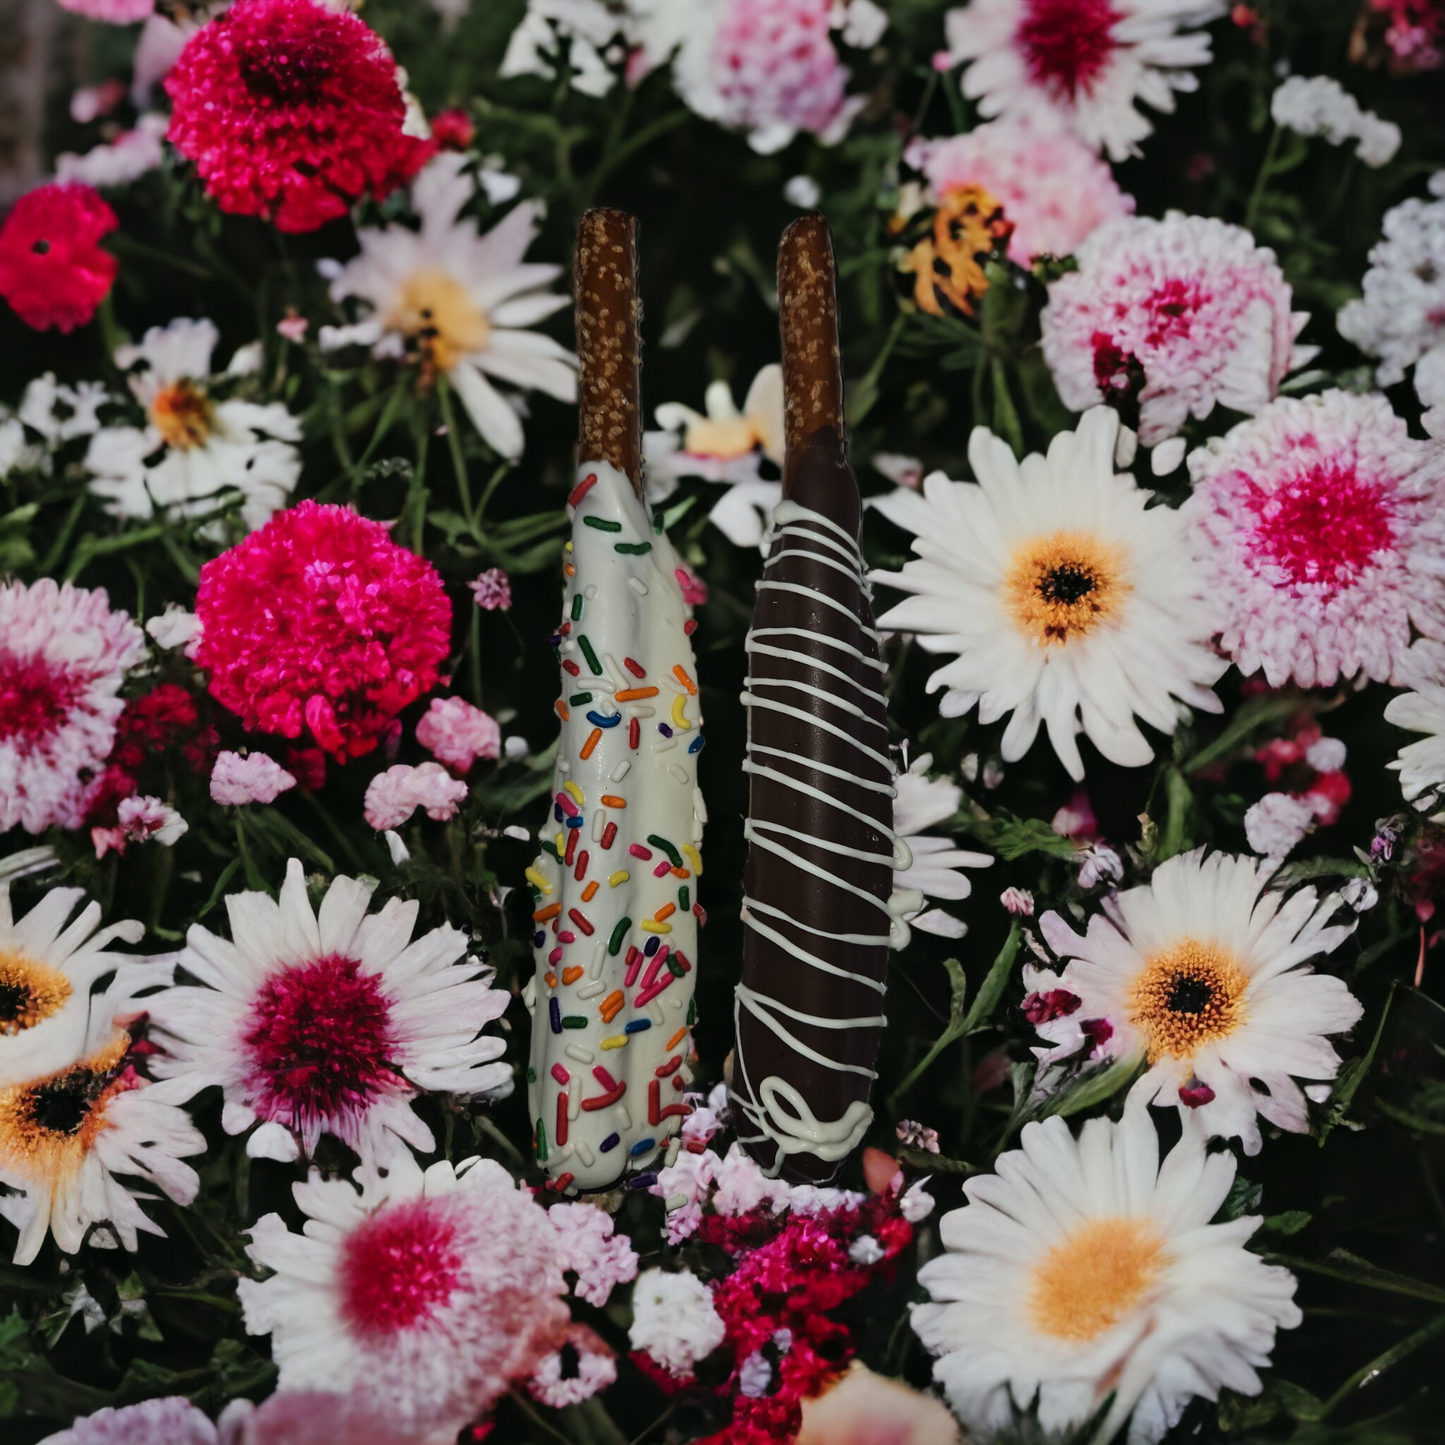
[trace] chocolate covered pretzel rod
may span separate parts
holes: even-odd
[[[532,887],[535,973],[523,993],[533,1021],[528,1084],[537,1158],[563,1190],[601,1190],[676,1147],[691,1047],[704,809],[696,772],[703,743],[690,610],[683,600],[677,556],[641,497],[639,355],[635,220],[621,211],[593,210],[580,224],[575,271],[581,414],[577,482],[567,501],[574,528],[565,549],[563,617],[550,642],[558,654],[561,693],[555,705],[561,723],[550,822],[539,831],[541,851],[526,876]]]
[[[747,642],[748,749],[744,769],[750,774],[742,977],[735,994],[736,1050],[731,1092],[741,1142],[769,1173],[812,1182],[826,1181],[861,1140],[871,1119],[868,1097],[879,1040],[888,948],[907,941],[898,901],[891,901],[893,869],[908,866],[908,849],[892,832],[893,766],[889,757],[883,665],[858,543],[862,503],[846,459],[831,237],[822,217],[810,214],[793,224],[782,238],[778,269],[784,373],[786,437],[784,492]]]

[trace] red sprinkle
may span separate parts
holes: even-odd
[[[554,1137],[555,1144],[559,1146],[565,1145],[568,1141],[568,1100],[566,1094],[559,1094],[557,1098],[556,1117]]]
[[[568,837],[564,857],[565,866],[572,866],[576,852],[579,829],[567,829]]]
[[[616,1081],[607,1069],[600,1065],[593,1067],[594,1078],[607,1090],[613,1090],[616,1086]]]
[[[629,657],[624,657],[624,665],[636,678],[644,678],[646,675],[645,669],[633,659]]]
[[[563,1172],[553,1183],[551,1187],[559,1192],[563,1191],[573,1182],[575,1177],[573,1173],[569,1172]],[[699,1150],[692,1152],[702,1152]]]
[[[615,1103],[625,1094],[627,1086],[626,1081],[622,1081],[610,1092],[581,1101],[581,1108],[585,1111],[596,1111],[606,1108]]]
[[[690,636],[696,631],[698,624],[697,619],[687,619],[684,623],[683,629],[686,636]]]
[[[590,858],[588,850],[582,850],[577,857],[574,873],[574,880],[581,882],[585,876]]]
[[[563,669],[573,676],[580,676],[580,667],[574,662],[569,659],[564,659],[561,664]]]
[[[629,947],[626,957],[626,971],[624,979],[624,987],[630,987],[635,983],[638,972],[642,964],[644,957],[640,949],[633,945]]]
[[[635,750],[640,746],[640,721],[636,717],[629,720],[629,746]]]
[[[591,936],[594,932],[594,926],[575,907],[569,910],[568,915],[586,936]]]
[[[700,927],[706,926],[707,916],[705,909],[699,904],[694,904],[692,911],[697,918]]]
[[[564,1087],[570,1082],[570,1075],[567,1069],[559,1062],[553,1065],[550,1072],[552,1076],[558,1084]]]
[[[598,479],[596,473],[590,473],[570,492],[567,505],[575,507],[597,483]]]
[[[679,1068],[682,1062],[682,1054],[675,1054],[668,1061],[655,1070],[655,1074],[659,1079],[675,1073]]]
[[[672,955],[678,962],[685,972],[691,971],[691,964],[680,950],[674,950]]]
[[[630,855],[643,860],[650,860],[653,856],[652,851],[641,844],[634,843],[630,845],[629,850]]]
[[[685,1104],[672,1104],[665,1107],[661,1106],[660,1083],[655,1079],[649,1082],[648,1091],[648,1122],[653,1125],[659,1124],[668,1117],[687,1117],[691,1112],[691,1108]]]
[[[614,822],[609,822],[604,828],[600,841],[600,846],[604,851],[610,849],[616,837],[617,826]]]

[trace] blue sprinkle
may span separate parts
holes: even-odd
[[[663,737],[670,738],[673,736],[673,729],[668,725],[664,723],[658,723],[658,730]]]
[[[637,1157],[653,1150],[656,1146],[656,1141],[650,1137],[640,1141],[632,1147],[630,1152],[633,1157]]]
[[[625,1181],[624,1187],[631,1189],[640,1189],[649,1188],[657,1182],[657,1173],[649,1171],[632,1176]]]
[[[551,634],[545,640],[545,645],[551,648],[555,648],[560,645],[561,638],[560,634]]]
[[[651,1020],[643,1018],[627,1023],[624,1030],[625,1034],[633,1034],[648,1030],[651,1026]]]
[[[701,751],[705,744],[705,740],[703,736],[699,734],[691,743],[688,748],[689,754],[695,754]]]
[[[554,1034],[562,1034],[562,1020],[558,998],[554,997],[549,1000],[549,1014],[551,1029]]]
[[[586,714],[587,720],[595,726],[601,728],[609,728],[619,725],[621,721],[621,713],[605,716],[593,710],[589,710]]]
[[[644,952],[646,956],[650,957],[655,954],[660,946],[660,938],[655,934],[650,936],[644,948]]]
[[[545,930],[538,930],[534,936],[533,943],[534,947],[540,947],[546,942],[546,935]]]
[[[579,815],[568,817],[563,820],[566,827],[573,828],[579,828],[583,825],[584,819]]]
[[[601,1152],[609,1152],[617,1146],[620,1141],[619,1135],[614,1132],[601,1141],[599,1148]]]

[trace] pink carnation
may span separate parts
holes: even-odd
[[[501,752],[501,734],[499,725],[489,714],[458,697],[433,699],[428,711],[418,723],[416,729],[417,741],[443,763],[461,773],[468,772],[477,759],[496,759]]]
[[[1043,351],[1064,404],[1079,413],[1102,402],[1114,407],[1147,445],[1154,445],[1181,429],[1188,417],[1206,418],[1217,404],[1252,415],[1271,401],[1286,373],[1314,353],[1293,344],[1308,317],[1290,310],[1292,292],[1270,250],[1256,246],[1249,232],[1221,221],[1172,212],[1163,219],[1122,217],[1098,227],[1077,251],[1078,270],[1053,282],[1041,318]]]
[[[385,43],[356,14],[308,0],[240,0],[192,36],[164,84],[175,105],[168,139],[191,160],[221,211],[271,218],[282,232],[308,231],[346,214],[352,202],[368,193],[379,201],[421,169],[434,147],[403,132],[406,110],[394,61]]]
[[[61,7],[97,20],[115,24],[127,24],[146,19],[155,10],[155,0],[57,0]]]
[[[575,1292],[578,1297],[598,1307],[605,1305],[614,1286],[632,1281],[638,1274],[638,1257],[626,1236],[615,1234],[613,1218],[596,1206],[587,1203],[558,1204],[548,1211],[548,1219],[558,1234],[560,1258],[564,1271],[574,1271],[578,1277]]]
[[[499,568],[492,568],[483,572],[474,580],[467,584],[473,594],[477,606],[485,610],[508,609],[512,604],[512,594],[510,581],[506,572]]]
[[[306,501],[273,517],[267,525],[202,568],[196,608],[202,631],[193,656],[210,674],[210,692],[254,730],[296,738],[307,730],[338,762],[370,752],[390,730],[397,713],[433,686],[449,644],[451,607],[432,564],[392,541],[384,527],[343,507]]]
[[[374,777],[367,789],[364,802],[364,815],[368,824],[378,831],[396,828],[406,821],[418,807],[424,808],[428,816],[438,821],[445,821],[455,816],[459,805],[468,795],[468,785],[455,779],[438,763],[428,762],[415,767],[397,765]]]
[[[148,1400],[122,1407],[105,1407],[86,1417],[76,1419],[69,1428],[47,1437],[40,1445],[217,1445],[218,1433],[215,1425],[204,1413],[181,1395]]]
[[[43,185],[20,197],[0,228],[0,293],[26,325],[41,331],[53,326],[66,333],[89,322],[111,288],[120,267],[115,257],[98,244],[120,224],[112,208],[89,185],[71,182]]]
[[[117,722],[126,705],[118,694],[126,672],[144,657],[143,635],[126,613],[110,610],[105,591],[80,589],[45,578],[28,587],[18,582],[0,586],[0,834],[18,825],[36,834],[52,825],[79,828],[115,739]]]
[[[1269,685],[1329,686],[1360,673],[1373,680],[1408,684],[1407,656],[1413,633],[1445,639],[1445,582],[1439,562],[1445,551],[1445,447],[1412,439],[1384,397],[1334,391],[1302,399],[1283,398],[1188,458],[1194,493],[1182,510],[1195,529],[1210,576],[1210,591],[1229,611],[1220,646],[1246,675],[1262,668]]]
[[[213,801],[224,806],[238,806],[256,802],[268,804],[283,792],[296,786],[297,778],[264,753],[250,753],[247,757],[231,751],[223,751],[217,756],[210,780],[210,794]]]
[[[1071,256],[1099,224],[1134,212],[1134,199],[1121,191],[1109,167],[1072,133],[1021,119],[1000,119],[948,139],[915,139],[904,156],[909,166],[922,172],[936,197],[971,186],[980,186],[1000,204],[1014,227],[1008,251],[1013,260],[1026,267],[1041,255]]]
[[[543,1359],[527,1383],[528,1392],[537,1400],[553,1409],[563,1409],[579,1403],[608,1388],[617,1380],[616,1354],[597,1333],[584,1325],[572,1324],[563,1341],[575,1356],[575,1369],[568,1374],[566,1358],[560,1348]]]

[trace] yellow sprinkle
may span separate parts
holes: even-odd
[[[524,872],[525,877],[545,894],[551,894],[552,886],[542,874],[533,868],[529,867]]]
[[[556,834],[554,841],[559,859],[565,854],[565,847],[566,841],[564,832],[559,830]]]
[[[699,851],[691,843],[683,843],[680,847],[682,852],[691,864],[693,873],[700,877],[703,870]]]
[[[692,725],[684,716],[684,709],[687,699],[685,695],[679,694],[674,697],[671,712],[671,717],[673,722],[677,727],[685,730],[690,729]]]
[[[585,807],[585,796],[583,791],[574,780],[566,780],[563,785],[564,790],[570,794],[579,807]]]
[[[569,540],[564,546],[564,551],[570,553],[574,550],[573,543]]]
[[[610,887],[616,887],[621,883],[626,881],[630,878],[630,874],[629,870],[621,869],[609,876],[608,882]]]
[[[672,925],[666,922],[662,922],[652,919],[642,919],[639,925],[643,931],[662,934],[671,933]]]
[[[629,1041],[628,1036],[624,1034],[610,1037],[602,1040],[600,1046],[604,1050],[608,1050],[620,1048],[626,1046]]]

